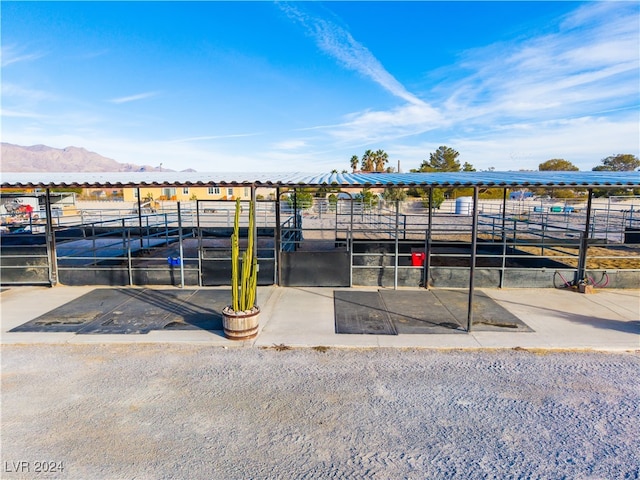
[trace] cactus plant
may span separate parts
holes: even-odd
[[[249,219],[247,248],[242,254],[242,261],[240,265],[240,226],[239,228],[241,206],[240,199],[237,199],[235,212],[233,233],[231,237],[231,245],[232,273],[231,277],[232,297],[231,309],[236,312],[248,311],[254,308],[256,300],[258,263],[257,262],[257,255],[255,255],[255,217],[254,202],[251,201],[249,207]]]

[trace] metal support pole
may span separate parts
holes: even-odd
[[[398,281],[399,247],[399,202],[396,198],[395,204],[396,208],[395,217],[395,244],[394,267],[394,290],[397,290],[398,286]]]
[[[142,233],[142,207],[141,196],[140,187],[136,188],[137,192],[138,217],[139,223],[139,230],[140,248],[143,249],[144,247],[144,243]]]
[[[507,191],[506,187],[503,191],[503,197],[502,220],[501,230],[502,250],[502,259],[501,272],[500,283],[499,288],[504,288],[504,281],[506,273],[506,259],[507,245],[506,222],[506,209]]]
[[[180,288],[184,288],[185,283],[184,280],[184,261],[183,238],[182,222],[181,209],[181,204],[178,200],[177,205],[177,211],[179,242],[179,255],[180,277]]]
[[[199,218],[198,220],[198,225],[197,229],[198,235],[198,286],[201,287],[203,286],[203,279],[202,262],[203,242],[202,233],[202,229],[199,225]]]
[[[297,189],[294,188],[294,200],[293,204],[294,210],[294,251],[297,251],[298,247],[298,227],[299,229],[298,222],[298,217],[297,194]]]
[[[275,273],[276,277],[275,281],[276,285],[281,286],[282,278],[282,273],[281,266],[282,256],[281,252],[282,248],[281,243],[282,239],[281,222],[281,217],[280,190],[279,186],[276,190],[275,215],[276,220],[274,245],[275,251],[275,262],[276,260]]]
[[[58,282],[58,276],[57,259],[55,237],[55,233],[53,228],[51,203],[50,194],[50,189],[47,187],[45,198],[45,208],[46,222],[45,226],[46,234],[45,232],[46,239],[48,260],[49,264],[49,280],[50,286],[55,286]]]
[[[472,233],[471,256],[469,280],[468,305],[467,328],[467,332],[471,332],[473,320],[473,304],[474,284],[475,264],[476,266],[478,223],[478,198],[479,188],[474,186],[473,203],[473,218]]]
[[[251,208],[253,211],[254,224],[253,227],[253,238],[255,239],[255,243],[253,251],[253,258],[257,260],[258,258],[258,236],[257,232],[258,230],[256,218],[256,188],[254,184],[250,188]],[[250,232],[247,233],[250,234]]]
[[[587,254],[591,225],[592,197],[593,188],[589,188],[588,191],[587,208],[586,212],[585,227],[584,231],[581,237],[581,241],[579,254],[578,269],[576,273],[575,283],[577,284],[581,279],[585,278]]]
[[[433,188],[431,186],[429,189],[429,197],[428,220],[428,228],[426,238],[425,261],[425,265],[423,273],[423,284],[425,289],[429,289],[430,268],[431,264],[432,242],[432,223],[433,219],[432,212],[433,192]]]
[[[500,283],[499,288],[504,288],[504,280],[506,272],[506,234],[506,208],[507,194],[507,190],[505,187],[503,190],[502,219],[501,233],[502,247],[502,263],[501,270]]]
[[[346,233],[347,247],[349,251],[349,287],[353,287],[353,233],[350,226]]]

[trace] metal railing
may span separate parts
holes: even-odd
[[[202,202],[194,208],[140,215],[121,210],[80,215],[79,219],[65,219],[55,226],[57,249],[53,256],[43,252],[47,244],[27,245],[18,254],[7,247],[2,250],[2,268],[14,271],[32,269],[41,272],[34,277],[41,281],[52,269],[68,276],[77,272],[104,271],[122,275],[126,283],[132,285],[170,271],[178,277],[181,285],[188,281],[201,284],[203,259],[203,231],[209,228],[230,228],[233,224],[233,202]],[[340,200],[336,203],[318,202],[294,216],[285,202],[281,202],[280,243],[276,244],[276,202],[257,202],[258,227],[274,228],[273,254],[265,253],[265,260],[277,262],[278,252],[344,249],[350,252],[353,270],[393,268],[396,273],[415,269],[411,262],[413,253],[405,248],[421,249],[428,256],[422,269],[468,269],[471,256],[472,216],[432,212],[430,223],[427,209],[416,208],[415,203],[399,203],[397,212],[386,205],[367,206],[348,200]],[[593,209],[589,232],[584,232],[585,214],[579,208],[560,212],[513,209],[513,213],[504,216],[484,207],[478,219],[477,265],[484,269],[500,272],[501,286],[510,286],[504,281],[509,271],[549,271],[557,267],[565,271],[577,271],[584,235],[588,234],[589,239],[585,267],[597,271],[640,271],[640,245],[633,233],[640,230],[640,216],[636,209]],[[391,242],[391,252],[362,252],[363,246],[385,243]],[[458,251],[447,251],[453,245],[459,247]],[[78,236],[71,237],[65,233],[77,232]],[[178,264],[171,264],[172,259],[178,259]]]

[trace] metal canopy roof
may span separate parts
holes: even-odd
[[[104,187],[119,188],[185,186],[214,186],[295,187],[303,186],[316,187],[333,185],[346,188],[351,187],[501,187],[515,188],[524,187],[640,187],[640,172],[611,172],[607,171],[571,172],[497,172],[389,173],[337,173],[323,174],[301,173],[234,173],[204,172],[134,172],[104,173],[100,172],[66,173],[2,173],[0,187],[5,188],[27,187],[44,188],[67,187]]]

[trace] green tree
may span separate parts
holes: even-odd
[[[433,204],[432,209],[439,209],[444,201],[445,199],[445,194],[443,189],[438,188],[434,188],[432,195]],[[429,197],[428,193],[421,196],[422,200],[422,205],[425,209],[430,207],[429,202]]]
[[[629,154],[619,154],[607,157],[601,160],[602,165],[597,166],[592,169],[594,171],[633,171],[640,168],[640,160],[635,155]],[[593,195],[597,197],[608,196],[640,195],[640,189],[593,189]]]
[[[295,203],[297,209],[306,209],[311,207],[313,203],[313,192],[309,189],[297,189],[296,191],[290,194],[287,200],[292,209]]]
[[[538,171],[577,171],[580,169],[570,162],[564,159],[551,159],[539,164]],[[554,189],[539,188],[532,190],[537,196],[548,195],[554,198],[574,198],[579,189],[574,190],[570,189]]]
[[[633,171],[640,167],[640,160],[635,155],[629,154],[619,154],[607,157],[601,160],[602,165],[597,166],[592,169],[594,171]]]
[[[383,193],[382,198],[387,202],[403,201],[406,199],[407,193],[405,189],[397,188],[386,188]]]
[[[428,161],[424,160],[418,170],[420,172],[458,172],[461,170],[461,166],[458,160],[460,154],[452,148],[445,146],[440,146],[435,152],[431,153]]]
[[[455,149],[445,146],[440,146],[435,152],[431,153],[428,161],[424,160],[419,169],[410,171],[415,172],[458,172],[462,170],[467,171],[475,171],[475,168],[466,161],[462,168],[458,159],[460,155]],[[443,189],[435,188],[433,191],[433,204],[432,208],[439,208],[444,201],[446,193],[451,193],[453,189]],[[410,193],[419,195],[422,199],[423,206],[428,208],[429,204],[428,197],[428,189],[420,188],[414,188]]]
[[[376,206],[378,203],[378,196],[372,192],[369,188],[363,188],[362,191],[354,196],[354,200],[362,203],[364,208],[367,209]]]
[[[539,164],[538,171],[577,171],[580,169],[570,162],[566,160],[562,159],[551,159]]]

